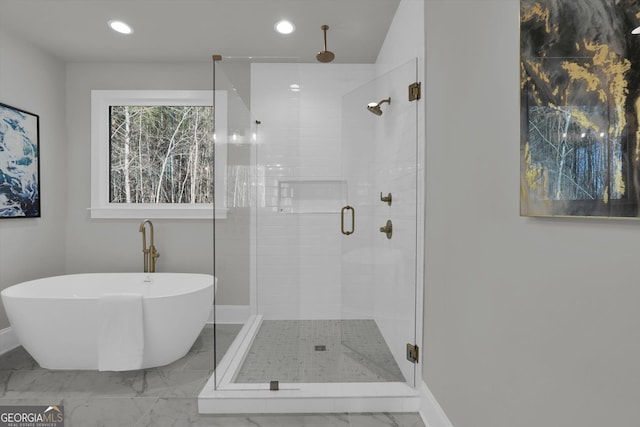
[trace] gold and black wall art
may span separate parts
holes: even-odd
[[[520,0],[521,143],[520,214],[527,216],[640,217],[640,36],[632,33],[640,24],[640,2],[629,0]]]

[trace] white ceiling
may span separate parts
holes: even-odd
[[[323,47],[323,34],[320,25],[327,24],[330,28],[327,34],[327,49],[336,55],[335,63],[374,63],[398,4],[400,0],[0,0],[0,27],[28,40],[67,62],[98,61],[143,61],[147,62],[210,61],[212,53],[227,56],[265,56],[298,58],[303,62],[315,62],[315,56]],[[125,20],[135,29],[131,36],[120,35],[108,28],[107,22],[113,19]],[[280,35],[273,30],[274,23],[285,17],[295,24],[297,30],[291,35]]]

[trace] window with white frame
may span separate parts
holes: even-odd
[[[94,90],[92,94],[92,174],[91,217],[96,218],[205,218],[224,217],[226,154],[226,92],[215,91],[215,116],[212,91],[126,91]]]

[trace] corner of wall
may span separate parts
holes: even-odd
[[[377,75],[381,75],[393,68],[411,59],[419,58],[420,65],[420,69],[424,69],[423,65],[425,52],[425,0],[401,0],[391,25],[376,60]]]
[[[423,381],[420,387],[420,415],[426,427],[453,427],[452,424],[424,381]]]

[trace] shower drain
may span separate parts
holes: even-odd
[[[326,345],[315,345],[315,351],[326,351]]]

